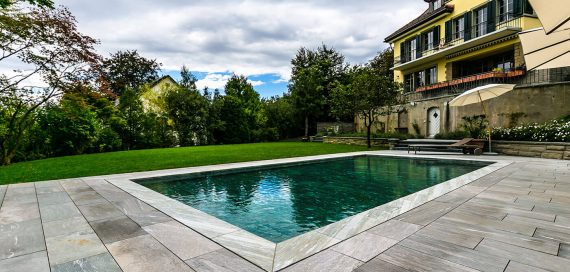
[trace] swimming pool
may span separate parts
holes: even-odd
[[[422,190],[482,168],[492,164],[487,162],[389,157],[385,156],[358,156],[338,159],[315,161],[309,163],[240,169],[229,171],[220,171],[182,176],[154,178],[136,181],[142,185],[275,243],[281,242]]]

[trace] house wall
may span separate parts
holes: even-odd
[[[440,25],[440,37],[445,38],[445,22],[463,15],[467,12],[478,8],[490,2],[490,0],[454,0],[447,3],[455,6],[453,12],[442,18],[436,21],[417,28],[396,39],[391,41],[396,57],[400,55],[401,44],[406,41],[436,26]],[[451,67],[446,64],[464,59],[471,58],[478,55],[499,50],[505,47],[515,44],[520,44],[520,40],[517,36],[515,39],[494,45],[484,49],[452,59],[448,59],[443,57],[428,63],[419,64],[411,68],[403,70],[394,69],[394,78],[396,82],[404,83],[404,74],[416,72],[435,66],[438,68],[438,82],[446,81],[451,79],[449,71]],[[536,16],[524,16],[520,19],[522,31],[540,27],[542,25]],[[522,58],[518,57],[519,65]],[[522,51],[515,51],[521,53]]]
[[[570,115],[570,83],[566,83],[527,87],[520,87],[500,97],[485,102],[490,114],[491,127],[508,127],[510,120],[507,114],[523,112],[526,116],[519,118],[519,123],[541,123],[567,115]],[[430,108],[435,107],[440,108],[442,116],[440,132],[450,132],[458,130],[462,122],[462,118],[465,117],[484,114],[480,104],[469,105],[462,107],[447,107],[447,103],[451,101],[454,97],[446,97],[436,99],[422,101],[406,104],[398,108],[408,110],[408,129],[410,133],[414,134],[413,124],[418,123],[420,130],[420,135],[426,136],[427,128],[427,113]],[[385,123],[387,131],[394,131],[398,126],[398,114],[395,112],[389,116],[380,116],[375,119],[380,123]],[[362,118],[356,118],[356,123],[357,131],[362,132],[366,131]],[[373,131],[380,131],[382,127],[380,124],[373,127]]]

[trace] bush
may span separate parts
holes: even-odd
[[[471,138],[482,138],[485,134],[485,130],[487,127],[488,122],[485,115],[477,115],[473,116],[469,116],[465,117],[462,118],[464,122],[461,126],[468,134]]]
[[[526,141],[551,142],[570,142],[570,119],[568,116],[560,119],[551,121],[544,124],[536,124],[538,123],[524,125],[513,128],[494,128],[492,132],[492,137],[497,140]]]
[[[459,140],[470,137],[470,135],[468,132],[464,131],[453,131],[455,132],[444,133],[440,133],[435,135],[435,139],[455,140]]]

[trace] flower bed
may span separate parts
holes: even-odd
[[[493,128],[492,135],[493,139],[497,140],[520,141],[554,142],[570,142],[570,118],[567,117],[559,120],[554,120],[544,124],[532,124],[524,125],[512,128]]]

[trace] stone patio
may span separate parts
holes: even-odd
[[[509,164],[466,185],[374,227],[365,230],[294,264],[282,271],[567,271],[570,264],[570,162],[541,159],[498,156],[494,157],[479,157]],[[150,205],[108,181],[124,175],[62,180],[0,186],[0,271],[264,271],[259,267],[222,246],[218,242],[188,227],[155,207],[161,207],[158,202]],[[474,159],[469,156],[427,153],[418,157],[428,156],[452,159]],[[374,154],[406,155],[402,152],[382,151]],[[182,170],[178,170],[160,171],[160,173],[177,173]],[[135,179],[139,173],[126,175]]]

